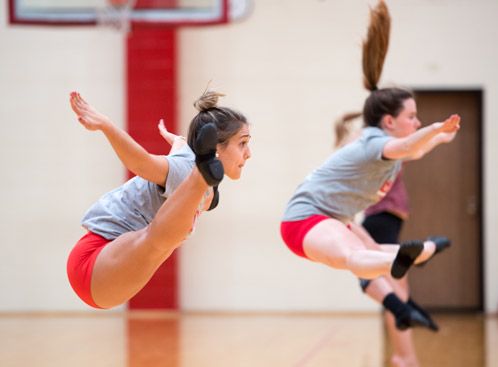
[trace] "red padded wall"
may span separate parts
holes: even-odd
[[[132,137],[151,153],[158,154],[168,154],[170,147],[158,132],[157,124],[162,117],[168,129],[172,132],[176,132],[176,34],[174,29],[137,29],[129,33],[127,40],[127,111],[128,131]],[[171,257],[162,265],[144,289],[129,302],[129,309],[178,309],[177,268],[176,252]]]

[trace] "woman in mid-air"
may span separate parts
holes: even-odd
[[[360,278],[373,279],[390,273],[394,279],[401,279],[412,265],[424,262],[441,250],[434,241],[411,241],[398,245],[380,246],[369,248],[361,231],[353,221],[354,216],[376,202],[388,192],[400,169],[403,161],[421,158],[444,135],[456,133],[461,125],[459,116],[453,115],[443,122],[436,122],[422,128],[417,116],[416,102],[412,92],[399,88],[377,88],[388,46],[390,27],[390,17],[386,4],[381,0],[371,13],[367,37],[363,45],[363,62],[364,86],[370,93],[364,104],[362,113],[349,114],[344,117],[344,122],[362,115],[365,126],[359,138],[336,151],[319,167],[309,174],[299,186],[285,208],[281,224],[281,235],[288,247],[297,255],[334,268],[348,270]],[[384,305],[395,315],[397,327],[401,329],[417,325],[431,326],[428,320],[419,312],[390,294]]]
[[[150,154],[127,134],[89,104],[76,92],[70,93],[70,103],[81,124],[88,130],[100,130],[105,136],[121,161],[136,176],[117,188],[101,197],[83,216],[82,225],[88,232],[78,242],[69,255],[67,270],[70,283],[77,295],[91,307],[108,309],[126,302],[143,288],[161,264],[185,241],[194,233],[199,214],[206,210],[214,209],[218,202],[218,185],[225,175],[234,180],[240,179],[243,166],[251,155],[249,147],[250,133],[246,117],[233,109],[217,106],[218,98],[223,95],[207,89],[194,104],[199,112],[190,123],[187,145],[160,126],[161,134],[173,143],[172,153],[168,157]]]

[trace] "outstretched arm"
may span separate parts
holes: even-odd
[[[172,133],[168,131],[164,123],[164,119],[161,119],[158,125],[159,133],[171,146],[170,154],[180,149],[187,144],[186,139],[182,136],[177,135]]]
[[[460,117],[457,115],[453,115],[443,122],[437,122],[421,129],[406,137],[393,139],[389,141],[384,145],[383,152],[383,157],[389,159],[401,159],[411,157],[411,156],[416,157],[423,152],[419,158],[428,151],[427,146],[431,149],[436,145],[432,145],[431,140],[435,138],[438,134],[452,134],[457,132],[460,127]]]
[[[150,154],[124,131],[116,126],[106,117],[89,104],[76,92],[71,92],[70,97],[70,103],[73,110],[78,117],[78,121],[87,129],[93,131],[99,130],[103,132],[122,163],[133,173],[147,180],[155,183],[164,186],[169,170],[169,163],[164,157]]]
[[[452,132],[454,133],[440,133],[431,139],[419,152],[412,156],[407,159],[412,160],[416,160],[421,158],[426,154],[430,152],[433,149],[440,144],[444,143],[448,143],[454,140],[455,136],[456,136],[456,132]]]

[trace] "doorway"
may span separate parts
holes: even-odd
[[[424,127],[435,121],[443,121],[453,113],[461,116],[461,128],[453,142],[439,146],[419,161],[408,162],[405,166],[404,177],[410,202],[410,214],[401,231],[401,241],[413,239],[424,239],[428,236],[448,236],[452,242],[450,249],[439,254],[422,267],[414,267],[410,270],[409,281],[412,296],[418,303],[432,310],[467,311],[483,310],[482,251],[482,138],[482,90],[464,91],[430,91],[418,90],[416,94],[418,116]]]

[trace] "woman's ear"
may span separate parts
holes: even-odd
[[[386,115],[382,117],[381,124],[382,128],[389,130],[393,130],[394,128],[394,118],[390,115]]]

